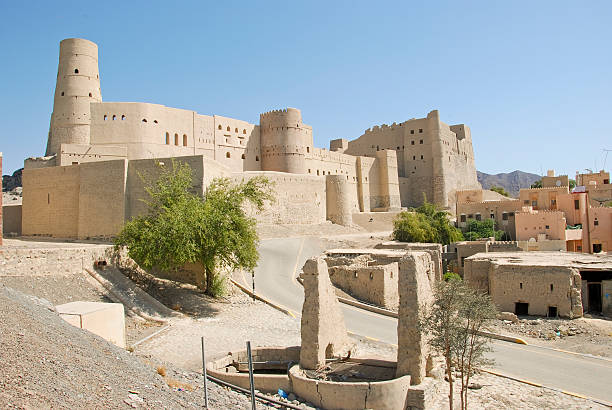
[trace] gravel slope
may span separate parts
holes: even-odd
[[[0,284],[0,408],[194,408],[203,406],[203,392],[200,388],[193,391],[179,391],[168,386],[166,381],[151,367],[129,352],[119,348],[92,334],[69,325],[55,313],[51,304],[45,300],[29,296]],[[226,390],[211,383],[209,387],[210,408],[249,408],[249,399],[241,394]],[[201,384],[201,377],[194,373],[179,373],[190,382],[186,386],[196,388]],[[170,375],[178,374],[169,370]]]

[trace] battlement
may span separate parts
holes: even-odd
[[[511,199],[507,200],[499,200],[471,202],[467,202],[459,203],[459,205],[506,205],[510,203],[517,203],[517,204],[521,201],[518,199]]]
[[[564,188],[568,188],[568,186],[564,185],[561,186],[536,188],[522,188],[521,187],[520,192],[531,192],[550,191],[559,190]]]

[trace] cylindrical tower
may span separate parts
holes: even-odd
[[[50,127],[46,152],[47,156],[59,153],[61,144],[90,144],[90,127],[91,121],[90,102],[102,102],[99,77],[98,58],[98,46],[89,40],[72,38],[60,41],[60,51],[53,110]]]
[[[262,170],[303,174],[307,172],[305,157],[312,144],[312,129],[308,126],[303,124],[300,110],[293,108],[271,111],[260,115],[260,133],[262,160]]]

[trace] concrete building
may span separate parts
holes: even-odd
[[[355,141],[335,140],[330,143],[331,150],[313,147],[313,128],[303,122],[300,110],[289,108],[262,113],[258,124],[216,115],[202,115],[192,111],[145,103],[102,102],[97,45],[84,39],[66,39],[61,42],[54,105],[45,157],[26,159],[23,180],[23,234],[76,238],[113,236],[124,221],[142,212],[138,202],[143,187],[134,177],[137,168],[152,169],[177,157],[196,168],[195,174],[207,181],[193,181],[197,187],[215,177],[226,176],[238,180],[263,174],[276,183],[277,202],[257,218],[262,222],[288,224],[320,223],[327,220],[350,226],[353,213],[400,210],[402,205],[419,205],[425,193],[430,200],[450,208],[457,188],[477,188],[470,131],[465,125],[448,126],[440,121],[437,111],[431,112],[426,119],[411,120],[399,125],[375,127]],[[387,145],[365,149],[378,137]]]
[[[500,311],[509,311],[521,315],[559,316],[573,318],[581,317],[584,313],[612,315],[612,257],[605,255],[594,255],[560,252],[512,252],[510,253],[479,253],[467,258],[465,262],[464,279],[470,286],[488,292]]]

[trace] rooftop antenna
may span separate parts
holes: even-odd
[[[606,149],[604,148],[603,150],[605,153],[604,161],[602,169],[605,170],[606,163],[608,154],[610,152],[612,152],[612,150],[610,149]]]

